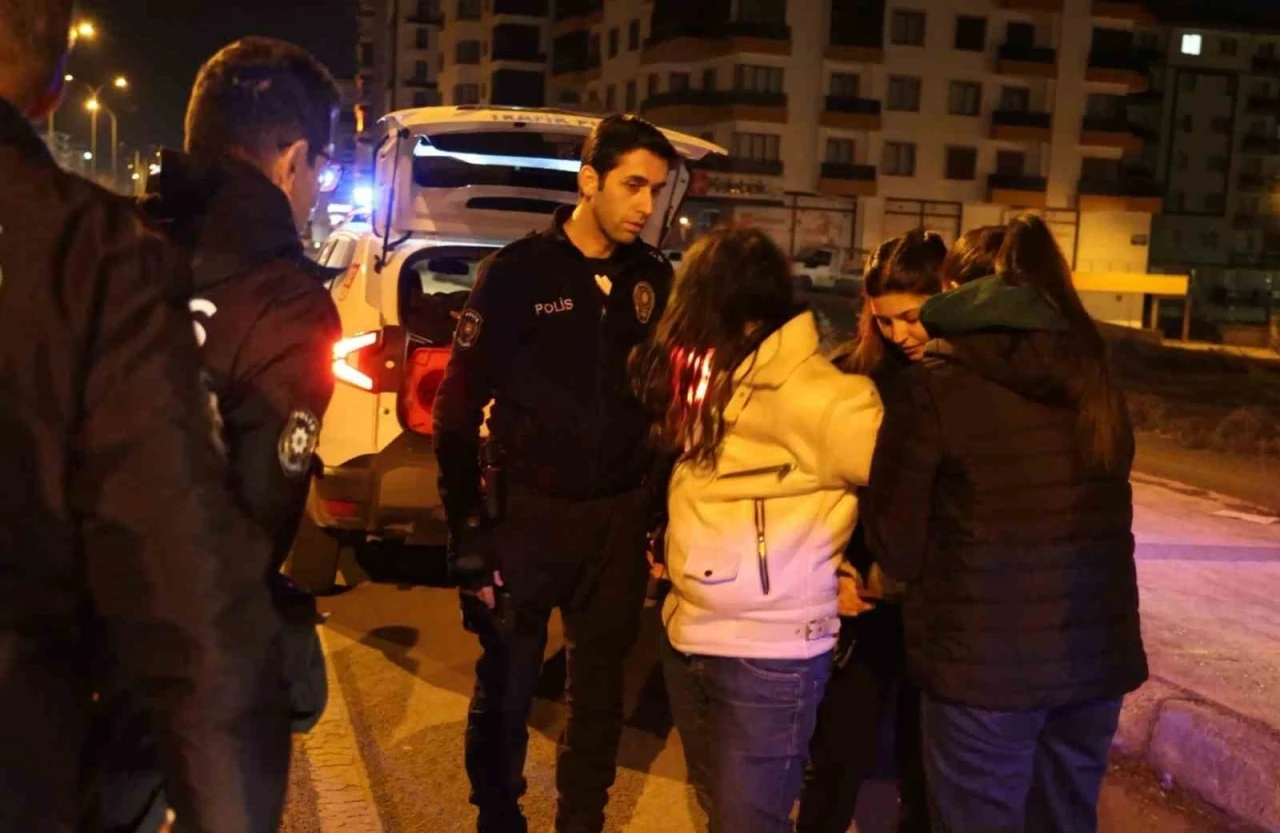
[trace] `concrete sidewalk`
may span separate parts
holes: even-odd
[[[1144,634],[1153,678],[1126,701],[1115,748],[1122,754],[1142,760],[1158,772],[1243,821],[1280,833],[1280,520],[1267,510],[1171,481],[1134,474],[1135,527]]]

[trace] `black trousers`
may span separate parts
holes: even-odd
[[[466,766],[471,785],[471,802],[480,808],[480,830],[484,833],[522,833],[526,828],[517,803],[527,787],[523,774],[528,738],[527,724],[546,644],[548,619],[553,608],[560,608],[565,630],[569,718],[558,744],[556,829],[562,833],[600,833],[609,790],[614,781],[622,724],[624,659],[637,637],[648,572],[646,557],[647,494],[640,490],[601,500],[572,501],[511,489],[506,516],[493,533],[504,586],[499,608],[493,612],[472,597],[462,596],[464,626],[479,637],[483,652],[476,666],[476,681],[466,732]]]
[[[876,769],[885,716],[894,715],[892,730],[902,811],[898,829],[902,833],[927,833],[930,829],[921,740],[920,694],[905,677],[905,647],[901,607],[883,602],[873,610],[854,618],[843,618],[834,665],[819,712],[803,788],[797,833],[846,833],[853,822],[861,783]]]

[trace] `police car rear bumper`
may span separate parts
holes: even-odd
[[[438,469],[430,438],[405,431],[381,452],[356,458],[334,466],[326,464],[322,475],[314,479],[309,509],[314,523],[334,534],[358,540],[396,540],[415,545],[445,544],[447,540],[447,527],[437,481]]]

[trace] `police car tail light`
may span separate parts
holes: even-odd
[[[443,380],[450,356],[450,349],[437,347],[419,347],[410,356],[407,363],[407,370],[400,395],[400,416],[405,427],[416,433],[426,435],[432,432],[434,398]]]
[[[379,356],[377,349],[380,337],[379,332],[366,332],[342,339],[334,345],[333,373],[337,379],[366,391],[375,392],[375,379],[378,375],[377,363]]]

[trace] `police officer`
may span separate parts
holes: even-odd
[[[333,393],[332,348],[342,334],[338,313],[323,282],[334,275],[306,257],[301,239],[321,191],[336,186],[342,169],[333,164],[333,131],[341,97],[330,72],[306,50],[279,40],[251,36],[225,47],[206,62],[196,77],[186,116],[185,153],[163,152],[160,173],[148,183],[150,195],[142,204],[147,215],[191,258],[194,288],[191,303],[196,333],[217,396],[238,490],[254,517],[276,543],[273,582],[288,553],[305,505],[320,425]]]
[[[647,417],[627,383],[627,357],[658,321],[669,291],[673,271],[660,253],[638,238],[680,157],[658,129],[634,117],[612,116],[601,121],[584,144],[577,207],[560,209],[549,229],[508,245],[485,262],[457,326],[451,361],[435,402],[434,434],[442,494],[452,534],[451,563],[462,593],[464,625],[479,637],[482,649],[466,735],[466,764],[482,833],[527,830],[518,802],[525,790],[526,723],[541,665],[550,611],[559,606],[565,627],[570,715],[558,749],[556,830],[562,833],[599,833],[615,771],[622,719],[623,659],[635,639],[649,571],[644,551],[649,513]],[[506,495],[496,519],[485,516],[478,451],[483,408],[493,399],[486,453],[488,488]]]
[[[288,709],[279,684],[278,621],[262,578],[269,562],[269,544],[238,510],[226,485],[228,466],[215,447],[185,295],[186,264],[145,228],[130,204],[59,170],[32,125],[56,105],[67,47],[73,0],[0,0],[0,290],[0,673],[0,831],[71,830],[82,802],[82,753],[88,745],[95,685],[106,678],[134,695],[156,732],[166,789],[181,831],[272,831],[279,823],[289,762]]]
[[[319,718],[327,696],[314,600],[280,574],[305,506],[321,421],[333,393],[332,350],[340,335],[339,318],[322,280],[328,275],[305,256],[299,233],[309,219],[332,153],[332,134],[339,103],[339,90],[326,68],[303,49],[276,39],[248,38],[225,47],[206,62],[197,75],[186,116],[185,153],[163,153],[160,174],[147,184],[152,193],[142,205],[149,216],[191,261],[194,328],[221,417],[221,436],[232,464],[234,487],[253,520],[274,543],[273,559],[262,574],[284,619],[285,678],[290,688],[295,731],[308,730]],[[105,829],[133,832],[138,805],[154,793],[154,766],[146,766],[146,731],[131,732],[142,746],[129,760],[103,762]],[[326,184],[337,184],[332,171]]]

